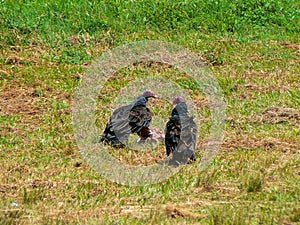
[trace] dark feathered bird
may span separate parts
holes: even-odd
[[[129,135],[133,133],[137,133],[140,137],[146,139],[152,134],[148,128],[151,122],[152,118],[152,112],[145,106],[149,98],[157,98],[156,94],[150,90],[146,90],[143,95],[137,98],[133,103],[129,105],[123,106],[115,110],[110,118],[109,122],[107,124],[100,142],[106,143],[116,147],[124,147],[128,141]]]
[[[187,105],[183,97],[180,96],[174,99],[173,104],[176,105],[172,112],[171,116],[165,127],[165,138],[166,152],[168,157],[172,152],[172,157],[171,162],[179,164],[186,164],[190,160],[194,161],[196,160],[194,152],[195,152],[197,139],[197,126],[192,117],[188,115],[188,110]]]

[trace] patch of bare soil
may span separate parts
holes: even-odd
[[[34,115],[42,113],[42,108],[35,105],[38,101],[38,98],[34,96],[34,89],[32,88],[25,89],[21,88],[10,88],[8,89],[4,89],[0,95],[0,112],[2,115],[23,114],[30,115]]]
[[[241,138],[237,137],[236,139],[228,139],[224,141],[222,145],[222,149],[227,150],[234,150],[240,148],[244,149],[249,150],[263,149],[267,151],[270,150],[277,150],[285,152],[290,151],[292,152],[300,150],[300,148],[299,144],[295,143],[287,142],[285,141],[272,138],[263,139],[251,137],[252,138]]]
[[[254,119],[257,123],[258,122],[273,124],[284,123],[286,122],[292,124],[299,124],[300,120],[300,111],[292,108],[285,108],[275,107],[271,107],[264,110],[261,115],[256,116]]]
[[[243,89],[243,88],[247,91],[249,92],[254,91],[259,91],[261,93],[266,93],[270,91],[284,91],[288,90],[288,87],[282,86],[284,87],[280,86],[280,87],[275,85],[265,86],[260,85],[256,84],[249,83],[247,84],[237,86],[240,87],[237,89]]]
[[[283,42],[279,44],[283,46],[284,46],[284,47],[289,49],[293,49],[297,50],[297,52],[300,56],[300,45],[298,44],[287,42]]]
[[[232,90],[242,92],[237,96],[241,99],[256,99],[258,98],[256,93],[258,92],[261,94],[266,94],[271,92],[274,91],[281,93],[285,92],[289,90],[294,87],[293,82],[291,82],[288,84],[287,84],[283,81],[277,80],[277,84],[272,84],[265,86],[252,83],[242,84],[237,85],[233,86]],[[268,78],[270,80],[275,79],[277,78]]]
[[[282,42],[280,41],[275,41],[273,40],[269,42],[273,43],[277,44],[275,45],[281,46],[287,49],[295,50],[298,56],[299,54],[300,56],[300,45],[296,43],[292,43],[287,41]]]
[[[46,86],[45,91],[41,97],[37,87],[24,87],[17,85],[9,85],[0,92],[0,116],[3,116],[11,118],[14,117],[18,118],[16,122],[11,124],[6,123],[0,124],[0,136],[13,135],[21,138],[23,137],[24,144],[27,143],[32,145],[32,140],[24,138],[28,132],[32,132],[40,127],[42,122],[44,124],[44,114],[50,113],[52,108],[51,101],[56,99],[65,101],[71,104],[71,95],[64,93],[56,93]],[[59,116],[62,114],[70,114],[70,108],[62,109],[57,111]],[[55,125],[60,126],[60,123]]]
[[[19,136],[24,136],[26,130],[32,130],[38,127],[40,123],[40,117],[47,108],[46,106],[42,106],[42,104],[38,104],[44,101],[44,99],[37,97],[35,93],[34,88],[11,87],[9,88],[5,88],[0,94],[0,116],[22,116],[22,123],[18,123],[18,125],[11,125],[5,124],[1,125],[0,135],[4,135],[9,133],[13,133]]]

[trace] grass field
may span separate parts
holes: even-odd
[[[0,1],[0,167],[0,224],[300,224],[300,125],[300,3],[296,0],[239,0],[181,1],[157,0],[129,1],[108,0],[102,1]],[[218,154],[208,169],[200,174],[197,167],[209,134],[210,116],[207,100],[190,77],[172,67],[157,63],[142,63],[122,69],[110,80],[102,91],[99,101],[100,111],[97,125],[102,130],[111,113],[111,102],[117,97],[119,91],[137,78],[144,79],[145,73],[152,77],[164,77],[175,82],[190,95],[197,109],[203,118],[197,150],[198,162],[184,167],[175,175],[163,182],[140,187],[122,186],[104,178],[83,159],[76,145],[72,122],[72,108],[75,93],[92,62],[109,50],[124,44],[143,40],[160,40],[180,45],[198,54],[214,73],[222,89],[227,108],[225,139]],[[133,165],[144,165],[164,159],[164,146],[153,151],[137,152],[128,149],[117,151],[111,148],[111,153],[123,161]],[[149,103],[155,115],[167,120],[172,106],[161,100]]]

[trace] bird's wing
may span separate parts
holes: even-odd
[[[165,129],[165,141],[167,156],[169,156],[171,152],[173,152],[176,148],[178,144],[180,139],[181,127],[180,119],[178,115],[175,115],[171,117],[167,123]]]
[[[126,120],[128,116],[130,109],[130,105],[125,105],[127,106],[122,106],[116,109],[112,114],[110,118],[110,121],[113,121]]]
[[[131,128],[131,133],[136,133],[140,131],[143,127],[149,127],[150,124],[152,120],[152,112],[147,108],[143,106],[137,106],[133,108],[132,108],[129,113],[129,124]]]
[[[102,141],[113,142],[118,142],[120,141],[126,143],[127,140],[130,133],[130,127],[128,123],[128,116],[130,108],[130,105],[126,106],[123,106],[119,108],[116,109],[111,116],[109,121],[106,126],[102,139]]]
[[[182,127],[180,137],[180,141],[179,146],[180,144],[178,151],[181,151],[181,149],[188,150],[194,152],[196,148],[197,139],[197,135],[198,129],[193,117],[188,116],[184,116],[186,117],[181,118],[181,123]]]

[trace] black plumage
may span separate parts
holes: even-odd
[[[137,98],[133,103],[129,105],[123,106],[115,110],[110,118],[109,122],[108,122],[101,138],[100,142],[106,143],[116,147],[124,147],[128,143],[128,139],[130,134],[137,133],[141,137],[142,133],[145,136],[142,138],[148,138],[147,133],[145,130],[149,129],[150,124],[152,120],[152,112],[148,109],[146,105],[149,98],[156,98],[157,96],[150,90],[146,90],[143,95]]]
[[[176,105],[172,112],[171,116],[165,127],[165,138],[166,152],[168,157],[172,152],[172,162],[176,162],[178,164],[186,164],[189,160],[196,161],[195,152],[197,140],[197,126],[192,117],[188,115],[188,108],[186,103],[181,96],[174,99],[176,100],[172,103]]]

